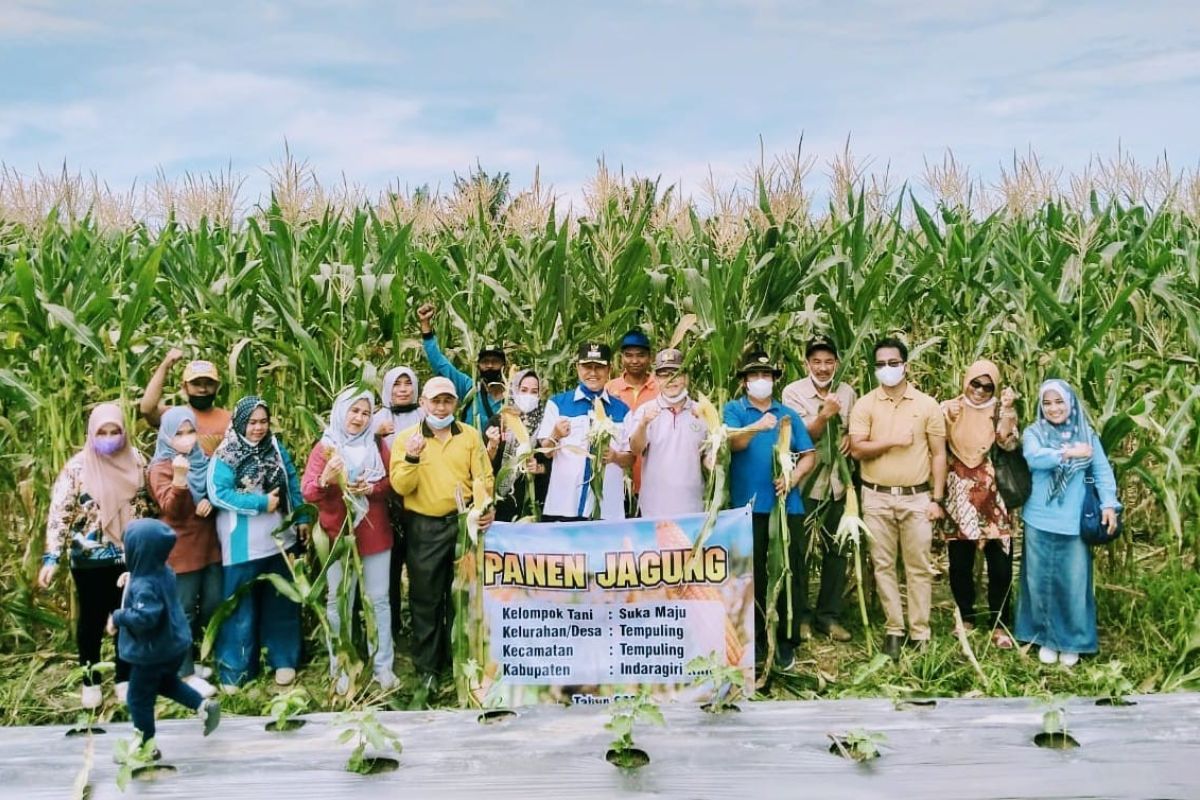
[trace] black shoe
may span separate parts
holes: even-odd
[[[788,640],[780,638],[777,642],[774,657],[775,668],[781,671],[786,671],[792,666],[795,656],[794,647]]]
[[[889,634],[885,636],[883,651],[892,661],[899,661],[903,640],[903,636]]]

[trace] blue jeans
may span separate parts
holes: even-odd
[[[194,641],[200,641],[203,637],[203,632],[216,609],[223,599],[222,568],[220,563],[215,563],[194,571],[176,574],[177,596],[183,607]],[[188,677],[194,673],[194,652],[190,647],[183,657],[179,673],[181,677]]]
[[[230,598],[244,585],[254,581],[254,585],[246,590],[234,610],[222,625],[217,638],[216,655],[220,683],[224,685],[240,685],[258,672],[258,653],[263,646],[267,649],[267,664],[271,669],[296,668],[299,660],[301,637],[299,605],[282,596],[268,580],[256,581],[258,576],[273,573],[290,580],[284,556],[278,554],[238,564],[226,565],[223,569],[224,597]]]
[[[181,680],[179,676],[179,657],[165,663],[147,664],[132,664],[126,700],[134,728],[142,733],[144,742],[155,737],[156,732],[155,723],[155,701],[157,696],[161,695],[177,702],[192,710],[198,710],[202,703],[201,695]]]
[[[1018,640],[1047,646],[1057,651],[1077,653],[1095,653],[1098,648],[1096,613],[1093,585],[1092,554],[1088,545],[1077,535],[1067,535],[1045,532],[1026,523],[1025,530],[1014,634]]]

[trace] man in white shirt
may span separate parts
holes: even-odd
[[[628,419],[627,426],[630,433],[630,448],[635,456],[642,456],[640,511],[644,517],[665,517],[704,512],[704,479],[701,448],[707,436],[706,426],[693,414],[694,402],[688,397],[688,378],[682,370],[683,355],[677,348],[658,352],[654,365],[654,374],[659,387],[658,396],[637,408]]]

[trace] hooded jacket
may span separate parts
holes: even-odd
[[[176,535],[170,527],[158,520],[143,519],[130,522],[124,532],[125,556],[130,575],[126,585],[121,606],[112,616],[114,625],[120,629],[119,656],[130,664],[156,664],[169,662],[179,657],[191,646],[192,638],[182,605],[178,600],[175,573],[166,563],[176,540]]]

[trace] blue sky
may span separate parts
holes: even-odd
[[[117,189],[152,178],[159,166],[169,175],[231,167],[246,176],[251,194],[266,185],[261,168],[280,158],[285,141],[329,183],[345,178],[376,190],[389,184],[445,186],[477,162],[526,186],[539,165],[543,180],[569,196],[594,172],[597,159],[695,191],[708,172],[730,181],[760,157],[760,136],[768,157],[794,150],[803,134],[805,151],[818,158],[816,181],[849,135],[853,150],[900,179],[919,177],[924,159],[940,160],[946,148],[984,176],[1032,145],[1047,164],[1077,169],[1093,154],[1113,155],[1119,140],[1137,159],[1151,161],[1165,150],[1176,167],[1195,167],[1200,156],[1200,4],[1192,0],[1057,0],[847,0],[841,3],[773,0],[609,0],[603,3],[496,0],[197,2],[0,0],[0,161],[24,173],[62,166],[94,173]]]

